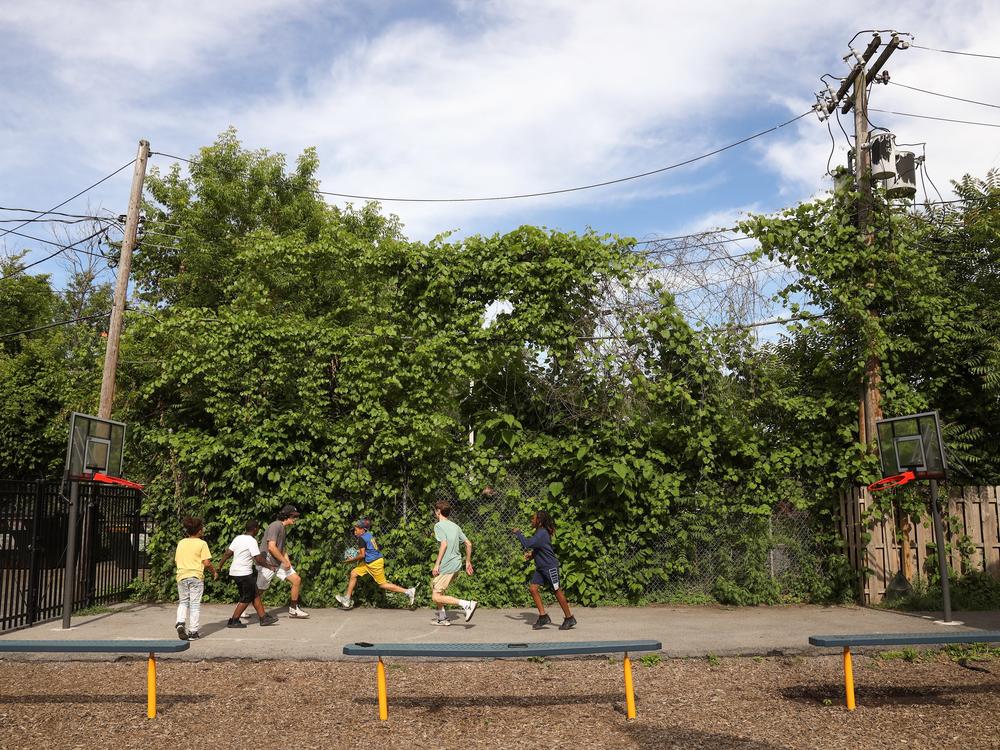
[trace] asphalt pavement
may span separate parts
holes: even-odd
[[[264,627],[257,624],[255,614],[245,630],[225,627],[232,605],[203,605],[201,639],[192,642],[189,651],[162,657],[188,660],[227,659],[343,660],[342,646],[360,641],[431,643],[478,642],[538,642],[600,640],[651,639],[662,641],[665,657],[744,656],[769,656],[825,653],[807,644],[810,635],[865,633],[941,632],[975,629],[1000,630],[1000,612],[958,612],[953,617],[964,625],[937,625],[941,613],[905,613],[851,606],[795,606],[734,608],[718,606],[674,606],[573,608],[579,625],[571,630],[559,631],[562,615],[557,606],[548,610],[554,624],[536,632],[531,626],[538,614],[532,609],[478,609],[468,623],[458,609],[451,611],[450,627],[433,626],[431,609],[310,609],[309,619],[290,619],[285,608],[268,610],[279,616],[279,624]],[[73,618],[71,630],[62,630],[59,620],[1,635],[1,639],[175,639],[175,605],[165,604],[121,604],[101,614]],[[106,655],[8,654],[6,659],[106,659]]]

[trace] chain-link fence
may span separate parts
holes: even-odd
[[[556,516],[557,530],[553,546],[563,565],[563,578],[569,590],[588,588],[590,602],[604,604],[719,601],[736,604],[757,604],[808,599],[810,582],[818,580],[821,575],[813,518],[806,512],[781,504],[767,516],[731,510],[710,517],[707,512],[689,527],[668,526],[662,533],[640,536],[624,533],[622,525],[596,533],[590,523],[586,540],[575,539],[569,551],[572,524],[584,522]],[[550,478],[529,470],[512,470],[490,482],[490,490],[469,498],[456,489],[444,488],[420,503],[406,492],[375,514],[376,534],[401,577],[418,581],[430,550],[437,549],[431,537],[433,501],[448,500],[454,507],[452,516],[473,542],[476,576],[459,584],[464,592],[491,601],[528,602],[524,584],[533,564],[524,561],[511,530],[516,527],[531,535],[530,516],[545,496]]]

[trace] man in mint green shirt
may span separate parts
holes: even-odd
[[[445,609],[445,605],[459,606],[463,610],[465,621],[470,621],[477,606],[477,602],[473,600],[464,600],[444,594],[446,590],[462,567],[461,544],[465,545],[465,570],[467,575],[474,575],[471,560],[472,545],[459,526],[448,518],[451,511],[450,503],[446,501],[438,501],[435,505],[435,517],[437,521],[434,527],[435,538],[439,543],[438,555],[432,571],[432,600],[437,606],[437,616],[433,623],[442,626],[450,625]]]

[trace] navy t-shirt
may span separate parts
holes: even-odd
[[[550,533],[543,527],[539,527],[531,538],[526,538],[520,531],[515,534],[524,548],[533,550],[536,569],[545,570],[558,567],[559,563],[553,551]]]

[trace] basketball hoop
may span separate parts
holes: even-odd
[[[915,479],[915,473],[910,469],[899,474],[888,476],[874,482],[868,485],[869,492],[877,492],[902,486]]]
[[[119,477],[109,476],[99,472],[95,472],[90,478],[94,481],[102,483],[119,485],[142,491],[145,486]]]

